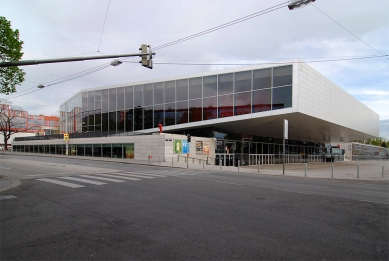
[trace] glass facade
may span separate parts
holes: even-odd
[[[60,106],[60,127],[61,133],[101,132],[102,135],[106,135],[155,128],[160,124],[168,126],[255,113],[292,107],[292,94],[293,86],[292,81],[293,65],[243,71],[190,78],[186,78],[168,81],[82,92]]]

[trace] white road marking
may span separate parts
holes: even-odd
[[[98,182],[100,181],[95,181],[84,179],[77,178],[71,177],[60,177],[58,178],[64,179],[77,181],[91,184],[98,185],[103,185],[108,183]]]
[[[315,187],[324,188],[328,188],[324,186],[311,185],[303,184],[296,183],[293,185],[299,185],[304,186]]]
[[[389,194],[389,192],[382,192],[368,191],[363,191],[363,193],[369,193],[380,194],[384,194],[385,195]]]
[[[112,179],[108,178],[99,177],[88,175],[79,175],[79,176],[88,178],[97,179],[108,181],[115,182],[124,182],[126,181],[116,179]],[[104,174],[99,174],[102,175]]]
[[[388,205],[389,203],[378,202],[365,200],[360,200],[358,201],[364,202],[375,203],[380,204],[384,204]]]
[[[152,179],[156,177],[146,176],[134,174],[130,174],[118,173],[112,173],[115,175],[120,175],[132,177],[139,178],[141,178]]]
[[[74,188],[78,188],[85,187],[85,186],[72,183],[66,182],[50,179],[37,179],[37,180],[46,182],[60,185],[69,187]]]
[[[5,169],[11,169],[13,168],[4,167],[0,166],[0,168]]]
[[[127,172],[125,173],[132,174],[139,174],[148,176],[159,177],[166,177],[166,175],[153,174],[140,172]]]
[[[242,184],[233,183],[218,181],[215,182],[220,183],[233,185],[237,185],[241,186]]]
[[[122,176],[111,174],[96,174],[96,175],[115,178],[122,179],[124,179],[136,181],[140,180],[142,180],[138,178],[134,178]]]
[[[0,196],[0,200],[13,199],[18,197],[11,195],[3,195],[5,196]]]

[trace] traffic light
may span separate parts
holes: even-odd
[[[191,142],[191,135],[189,133],[187,136],[187,141],[190,142]]]
[[[142,43],[141,48],[138,49],[142,52],[140,53],[148,53],[148,55],[143,55],[142,54],[140,63],[145,67],[151,69],[153,68],[152,54],[151,50],[150,45],[143,44]]]

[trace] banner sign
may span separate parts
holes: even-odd
[[[203,154],[209,154],[209,142],[203,142]]]
[[[174,140],[174,153],[177,154],[181,154],[182,152],[182,140]]]
[[[190,143],[186,140],[182,140],[182,153],[186,154],[190,153]]]
[[[201,141],[196,141],[196,154],[203,154],[203,142]]]

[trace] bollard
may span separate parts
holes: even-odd
[[[150,165],[150,157],[148,157],[148,165]]]
[[[357,165],[357,178],[359,178],[360,169],[360,165],[358,163]]]
[[[260,161],[258,161],[258,173],[260,173]]]
[[[334,170],[334,164],[332,164],[331,169],[331,178],[333,178]]]
[[[189,160],[190,159],[186,158],[187,167],[188,169],[189,164]]]
[[[238,173],[240,169],[240,160],[238,160]]]
[[[174,164],[173,161],[174,163],[174,158],[172,156],[172,166],[173,168]]]
[[[305,165],[305,177],[307,177],[307,163],[303,164]]]
[[[220,170],[222,170],[222,165],[219,161]]]
[[[382,165],[382,179],[384,179],[384,165]]]

